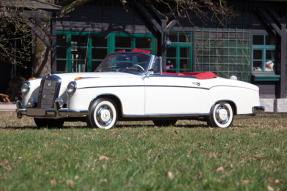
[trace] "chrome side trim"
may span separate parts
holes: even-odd
[[[254,106],[252,109],[252,113],[255,114],[263,113],[265,111],[265,107],[263,106]]]
[[[196,113],[192,114],[162,114],[146,115],[123,115],[123,117],[130,118],[168,118],[173,117],[177,118],[177,117],[181,118],[188,117],[205,116],[207,116],[210,114],[208,113]]]

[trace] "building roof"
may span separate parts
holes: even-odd
[[[47,2],[43,0],[4,0],[1,2],[3,6],[15,7],[19,7],[33,9],[51,10],[51,11],[55,10],[60,10],[62,7],[58,5],[56,5],[52,3]]]

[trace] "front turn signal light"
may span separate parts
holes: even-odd
[[[75,80],[83,79],[83,77],[76,77]]]

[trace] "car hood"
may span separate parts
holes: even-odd
[[[85,81],[87,82],[88,78],[89,79],[99,78],[100,79],[109,78],[113,78],[113,82],[114,80],[114,78],[138,78],[139,75],[132,74],[119,72],[87,72],[85,73],[69,73],[55,74],[53,75],[57,76],[61,78],[61,85],[59,95],[65,99],[66,98],[66,94],[67,84],[68,86],[69,82],[74,81],[78,78],[79,79],[87,79],[87,80],[84,80]],[[78,81],[84,81],[83,80],[81,80]]]
[[[138,76],[138,75],[126,73],[118,72],[88,72],[84,73],[71,73],[53,74],[61,78],[62,85],[61,86],[67,87],[68,83],[77,79],[77,78],[79,79],[84,78],[82,79],[97,78],[119,78],[134,77]]]
[[[133,76],[137,76],[134,74],[125,73],[119,72],[87,72],[83,73],[70,73],[54,74],[55,75],[59,77],[63,80],[71,81],[76,80],[74,79],[80,77],[87,78],[109,78],[122,77]]]

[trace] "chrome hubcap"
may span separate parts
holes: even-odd
[[[224,124],[225,124],[229,121],[230,115],[228,111],[225,107],[226,106],[221,106],[223,105],[219,106],[217,110],[216,111],[216,118],[219,123]]]
[[[111,116],[110,111],[107,109],[101,109],[100,113],[101,117],[101,120],[104,122],[108,122],[110,120]]]
[[[220,111],[219,109],[219,118],[221,121],[225,121],[228,117],[228,114],[226,110],[225,109],[221,109]]]
[[[111,108],[107,105],[103,105],[97,110],[96,115],[97,121],[98,121],[100,125],[104,126],[108,126],[112,121],[113,120],[113,116]]]

